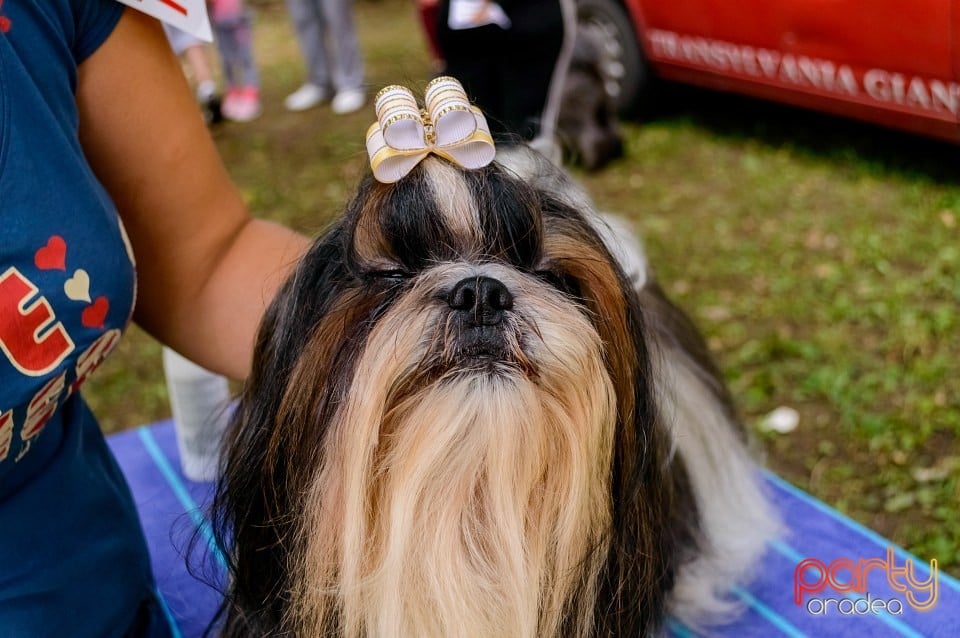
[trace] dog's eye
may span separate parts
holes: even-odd
[[[381,270],[373,270],[366,273],[367,278],[376,280],[395,281],[399,281],[409,279],[413,274],[401,269],[383,269]]]
[[[580,286],[578,281],[573,277],[568,274],[551,270],[540,270],[535,272],[536,276],[555,288],[574,297],[580,297]]]

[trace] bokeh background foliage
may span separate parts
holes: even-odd
[[[937,558],[947,571],[960,576],[960,227],[960,149],[842,120],[714,93],[675,88],[664,90],[659,107],[647,121],[624,123],[627,157],[595,175],[575,171],[602,208],[629,217],[646,245],[653,265],[667,292],[695,318],[727,376],[745,422],[757,433],[760,453],[773,471],[926,559]],[[281,2],[274,0],[256,1],[255,46],[263,77],[264,115],[252,124],[223,124],[212,130],[226,164],[255,213],[316,235],[343,206],[366,168],[364,134],[373,117],[372,106],[350,116],[335,116],[326,107],[302,113],[286,113],[281,100],[303,80],[302,63]],[[170,416],[158,344],[134,326],[118,349],[86,386],[85,394],[109,433]],[[391,82],[422,88],[433,72],[413,3],[402,0],[358,0],[356,10],[371,94]],[[791,406],[801,415],[797,429],[784,435],[765,431],[764,416],[779,406]]]

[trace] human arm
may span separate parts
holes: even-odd
[[[137,262],[138,295],[134,319],[153,336],[204,366],[237,379],[245,378],[249,371],[255,333],[264,309],[290,269],[309,244],[307,238],[281,226],[252,218],[230,177],[201,118],[178,61],[173,54],[157,21],[128,8],[108,40],[80,66],[77,95],[80,118],[80,139],[92,167],[114,200],[128,233]]]

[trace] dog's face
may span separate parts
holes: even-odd
[[[222,523],[233,530],[235,616],[228,615],[228,636],[288,631],[296,635],[519,636],[640,635],[659,621],[679,551],[664,551],[683,538],[671,496],[684,477],[663,470],[668,442],[658,420],[637,295],[599,236],[586,200],[539,156],[520,150],[485,168],[468,172],[430,157],[396,185],[365,181],[341,220],[313,246],[270,309],[260,333],[254,371],[239,405],[219,499]]]

